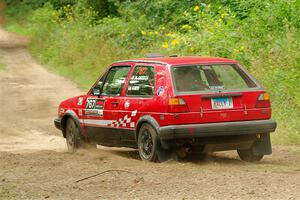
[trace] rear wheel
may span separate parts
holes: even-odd
[[[255,162],[260,161],[263,157],[265,155],[254,155],[253,152],[252,148],[248,149],[238,149],[237,151],[239,156],[241,160],[249,162]]]
[[[147,124],[143,124],[141,128],[140,129],[138,137],[138,146],[139,154],[142,160],[154,162],[157,161],[157,155],[158,141],[157,134],[155,130],[151,125]]]
[[[72,118],[70,118],[67,120],[66,129],[66,141],[68,149],[68,151],[73,153],[77,151],[79,148],[88,149],[97,149],[96,144],[95,144],[85,141],[81,138],[81,134],[79,129]]]

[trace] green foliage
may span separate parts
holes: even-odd
[[[70,78],[80,85],[87,89],[109,63],[113,61],[133,57],[138,57],[149,52],[159,52],[167,54],[220,56],[239,60],[262,83],[271,94],[274,113],[274,118],[279,121],[277,134],[272,138],[278,143],[300,144],[300,92],[299,88],[300,72],[300,19],[298,15],[300,8],[300,0],[268,0],[264,1],[252,0],[223,0],[217,1],[203,0],[103,0],[99,1],[93,0],[41,0],[33,2],[27,1],[7,0],[8,4],[7,14],[12,19],[22,18],[26,22],[21,24],[33,38],[30,48],[33,54],[42,62],[46,64],[52,69]],[[23,32],[15,23],[10,23],[11,30],[15,29]]]
[[[1,63],[0,64],[0,71],[5,69],[5,65]]]
[[[5,200],[9,200],[14,198],[12,197],[16,196],[12,194],[9,190],[2,188],[0,188],[0,199]]]
[[[38,0],[34,1],[26,0],[4,0],[4,1],[7,5],[7,6],[11,7],[18,6],[27,5],[31,7],[32,9],[36,9],[42,6],[47,0]]]
[[[8,16],[12,16],[13,19],[17,21],[20,21],[27,20],[23,18],[27,16],[35,9],[37,9],[43,6],[46,1],[47,3],[47,0],[37,0],[33,1],[29,0],[4,0],[4,1],[7,5],[10,8],[6,10],[7,17]]]
[[[87,5],[92,8],[97,12],[98,19],[109,16],[119,16],[118,10],[117,12],[118,7],[117,7],[115,2],[111,0],[87,0]]]

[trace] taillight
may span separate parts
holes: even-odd
[[[256,107],[259,108],[266,108],[271,106],[270,103],[270,97],[268,93],[264,93],[260,94],[256,103]]]
[[[181,98],[169,98],[168,101],[168,111],[172,113],[178,113],[187,112],[189,111],[185,101]]]

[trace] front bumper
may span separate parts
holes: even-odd
[[[54,124],[57,129],[61,130],[61,119],[58,118],[54,120]]]
[[[200,124],[178,125],[173,125],[161,127],[159,129],[159,136],[161,140],[181,139],[200,138],[204,137],[223,136],[247,135],[249,135],[260,133],[267,133],[274,132],[276,128],[277,124],[274,120],[255,120],[253,121],[244,121],[232,122],[212,123]]]

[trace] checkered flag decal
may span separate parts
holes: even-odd
[[[120,127],[128,127],[128,126],[132,128],[136,127],[135,126],[135,124],[136,123],[132,122],[131,123],[132,117],[136,116],[137,112],[137,110],[136,110],[132,112],[131,113],[129,117],[127,116],[129,115],[126,115],[122,118],[121,118],[118,120],[113,121],[110,125],[109,123],[108,126],[113,127],[119,128]]]

